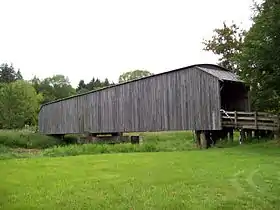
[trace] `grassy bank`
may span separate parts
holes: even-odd
[[[264,209],[276,209],[280,204],[279,196],[280,192],[280,181],[278,171],[280,164],[279,146],[272,142],[226,148],[215,149],[200,151],[179,152],[135,153],[127,154],[85,155],[71,157],[0,160],[0,209],[127,209]]]
[[[72,156],[86,154],[118,153],[141,152],[175,151],[179,151],[190,150],[194,148],[193,136],[191,132],[181,131],[183,132],[167,132],[145,133],[136,133],[142,137],[141,145],[133,145],[129,143],[112,145],[108,144],[66,144],[54,138],[30,132],[18,131],[2,131],[0,134],[0,159],[29,157],[48,156],[54,157],[61,156]],[[70,136],[65,137],[73,142],[75,141],[75,136]]]
[[[50,147],[61,144],[62,142],[57,139],[50,136],[42,135],[26,129],[27,130],[0,130],[0,145],[1,145],[12,148],[17,148],[36,149],[42,149]]]
[[[66,140],[62,141],[55,138],[28,131],[20,130],[22,131],[0,131],[0,159],[35,157],[40,157],[44,156],[49,157],[74,156],[81,155],[97,154],[112,153],[121,153],[144,152],[162,152],[183,151],[187,151],[196,149],[193,133],[188,131],[164,132],[135,133],[132,135],[140,135],[142,139],[140,145],[134,145],[129,143],[117,144],[75,144],[77,137],[72,135],[66,136]],[[238,144],[238,136],[235,134],[235,141],[232,143],[224,141],[217,144],[216,147],[231,147]]]

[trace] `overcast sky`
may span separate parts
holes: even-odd
[[[222,25],[223,20],[241,23],[245,29],[250,26],[250,8],[252,4],[252,0],[136,0],[53,0],[0,0],[0,63],[6,62],[13,63],[16,68],[20,68],[25,79],[29,79],[36,75],[40,78],[51,76],[55,74],[62,74],[68,76],[73,86],[76,86],[79,80],[84,79],[87,83],[93,76],[103,79],[107,77],[112,81],[117,81],[119,75],[126,71],[137,69],[145,69],[157,73],[199,63],[216,63],[217,58],[210,53],[203,52],[202,39],[211,37],[213,29]]]

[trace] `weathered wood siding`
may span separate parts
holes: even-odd
[[[170,130],[216,130],[221,129],[219,81],[217,78],[194,67],[188,69],[184,69],[131,82],[83,95],[75,97],[43,106],[39,115],[39,128],[42,133],[51,134],[81,133],[86,132],[98,133],[109,132],[159,131]]]

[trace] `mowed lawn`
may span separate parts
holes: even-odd
[[[0,209],[139,209],[279,209],[280,205],[280,147],[252,146],[240,146],[232,148],[182,152],[135,153],[127,154],[110,154],[81,156],[57,158],[39,158],[0,160]]]

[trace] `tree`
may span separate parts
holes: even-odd
[[[102,88],[103,86],[102,82],[97,78],[95,81],[94,85],[93,90],[96,89]]]
[[[45,103],[58,99],[67,97],[76,94],[75,90],[71,85],[68,78],[63,75],[54,75],[54,76],[43,79],[45,80],[40,81],[38,78],[34,77],[31,81],[34,88],[36,89],[37,93],[41,93],[42,94],[44,98],[42,102]]]
[[[108,79],[106,77],[103,83],[104,88],[105,87],[110,86],[110,83]]]
[[[152,73],[148,71],[144,70],[136,70],[132,71],[126,72],[120,75],[119,78],[119,83],[126,82],[132,80],[141,78],[152,75]]]
[[[95,88],[95,78],[93,77],[91,81],[87,84],[86,85],[86,89],[90,90],[94,90]]]
[[[17,80],[22,80],[23,78],[21,74],[20,70],[19,70],[16,72],[12,64],[10,66],[6,63],[2,64],[1,63],[0,70],[0,83],[8,83],[13,82]]]
[[[234,72],[238,73],[238,64],[236,60],[236,56],[240,53],[242,45],[246,32],[238,27],[235,23],[228,25],[224,22],[223,23],[223,27],[221,28],[214,29],[214,34],[211,39],[207,40],[204,40],[203,43],[205,45],[204,50],[206,51],[210,51],[219,56],[219,65]]]
[[[39,78],[35,76],[29,81],[31,84],[32,84],[38,94],[40,91],[40,84],[41,82]]]
[[[93,78],[87,85],[86,83],[86,88],[84,89],[87,89],[89,91],[94,90],[105,87],[112,85],[114,83],[110,83],[108,79],[107,78],[103,81],[99,80],[101,79],[96,78],[96,80],[93,76]]]
[[[18,71],[16,73],[16,80],[23,80],[23,77],[19,68]]]
[[[87,86],[84,81],[85,80],[80,80],[80,81],[77,88],[76,87],[76,91],[78,94],[87,92],[88,91]]]
[[[266,111],[280,112],[280,55],[280,0],[267,0],[259,5],[255,5],[255,13],[252,19],[254,23],[246,35],[240,55],[238,57],[238,61],[242,70],[241,74],[244,80],[248,82],[251,86],[251,91],[253,100],[253,104],[256,109]]]
[[[40,94],[38,95],[32,85],[27,82],[23,81],[15,81],[17,82],[12,82],[4,84],[0,90],[0,128],[8,129],[17,128],[22,128],[26,124],[35,125],[37,121],[37,116],[39,108],[39,105],[42,99],[42,97]]]

